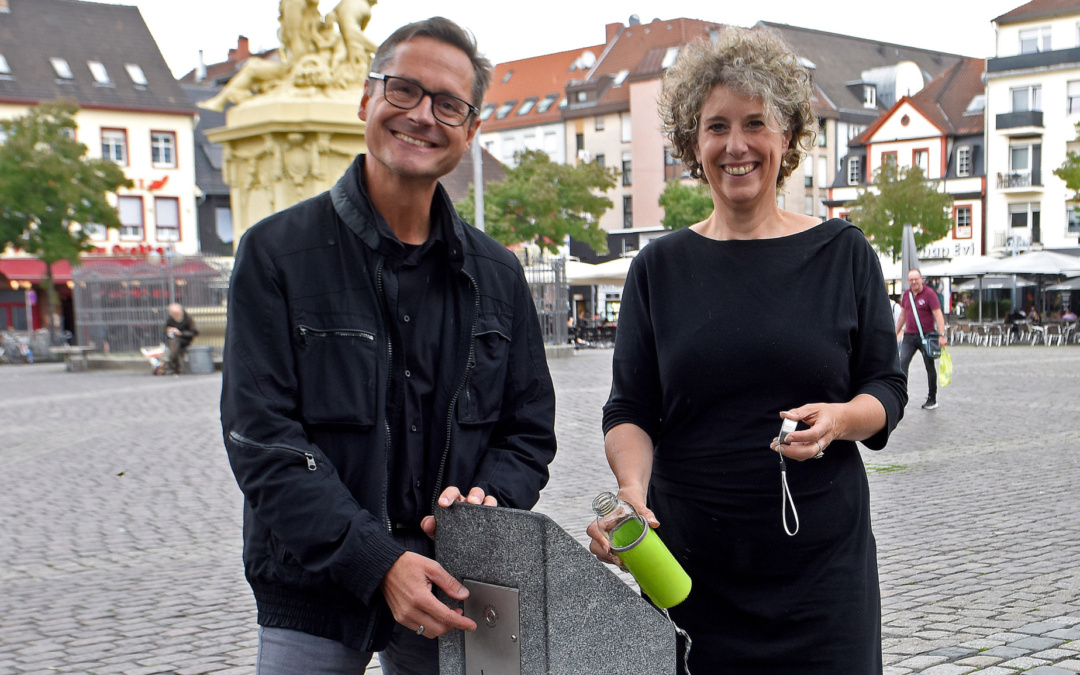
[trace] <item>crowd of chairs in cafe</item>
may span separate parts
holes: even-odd
[[[1038,345],[1053,346],[1064,346],[1070,344],[1080,344],[1080,334],[1077,330],[1077,317],[1064,313],[1044,319],[1030,313],[1030,308],[1028,313],[1013,312],[1004,318],[985,319],[981,321],[951,316],[947,322],[947,335],[949,343],[954,345],[967,344],[977,346]]]
[[[1077,322],[1047,321],[1037,325],[1023,321],[1008,323],[1001,321],[981,323],[963,320],[958,320],[947,324],[948,340],[950,344],[968,344],[978,346],[1004,346],[1016,344],[1056,346],[1063,346],[1069,344],[1080,344],[1080,336],[1077,332]]]

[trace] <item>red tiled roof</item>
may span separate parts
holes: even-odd
[[[590,75],[590,79],[605,75],[615,75],[624,70],[629,71],[631,79],[645,79],[656,78],[661,75],[660,65],[667,48],[684,45],[696,39],[708,36],[710,31],[719,27],[718,23],[686,18],[655,20],[648,24],[639,24],[623,27],[609,43],[606,52]],[[599,103],[605,105],[624,101],[629,107],[629,86],[612,86],[602,96]]]
[[[1080,12],[1080,0],[1034,0],[1018,7],[994,19],[993,22],[999,24],[1024,22],[1028,20],[1078,12]]]
[[[485,105],[493,104],[497,108],[505,103],[515,101],[514,108],[502,119],[496,119],[494,111],[483,123],[483,130],[487,132],[557,122],[562,118],[559,105],[565,97],[566,83],[575,77],[583,78],[586,71],[572,67],[586,50],[599,57],[603,49],[603,45],[588,47],[498,64],[494,69],[492,83],[485,97]],[[545,112],[537,112],[535,104],[525,116],[516,114],[522,103],[529,98],[536,98],[537,103],[553,93],[558,96]]]
[[[986,66],[985,59],[965,58],[961,62],[951,67],[930,82],[921,90],[910,98],[913,103],[936,124],[946,131],[960,135],[969,135],[981,133],[984,127],[984,111],[980,109],[976,114],[965,114],[973,98],[984,93],[982,78]]]

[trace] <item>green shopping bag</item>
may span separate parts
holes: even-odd
[[[939,358],[937,359],[938,375],[939,384],[942,387],[948,386],[952,380],[953,370],[951,355],[947,350],[943,348]]]

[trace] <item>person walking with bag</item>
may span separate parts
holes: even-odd
[[[903,332],[903,339],[900,352],[901,366],[904,373],[908,373],[911,361],[916,351],[921,353],[926,371],[928,383],[928,396],[922,408],[928,410],[937,409],[937,364],[935,358],[927,354],[923,346],[923,337],[930,332],[926,329],[932,326],[936,328],[938,346],[943,347],[947,344],[944,317],[937,294],[933,289],[925,285],[920,271],[913,269],[908,274],[909,290],[901,295],[901,312],[896,325],[896,332],[898,336]],[[912,311],[913,302],[918,312]]]

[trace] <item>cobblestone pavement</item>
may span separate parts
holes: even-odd
[[[240,556],[241,497],[229,470],[216,417],[220,374],[156,379],[142,370],[66,373],[60,365],[0,366],[0,401],[6,422],[0,431],[0,675],[29,673],[152,674],[252,673],[255,655],[254,603],[242,575]],[[1080,500],[1075,489],[1080,461],[1080,347],[953,348],[957,375],[935,411],[919,410],[926,382],[919,366],[912,367],[912,405],[885,451],[866,452],[881,570],[885,675],[1003,675],[1020,672],[1045,675],[1080,673]],[[597,350],[551,361],[558,394],[559,455],[552,467],[552,479],[537,507],[583,542],[592,495],[615,484],[603,458],[599,417],[610,379],[610,351]]]

